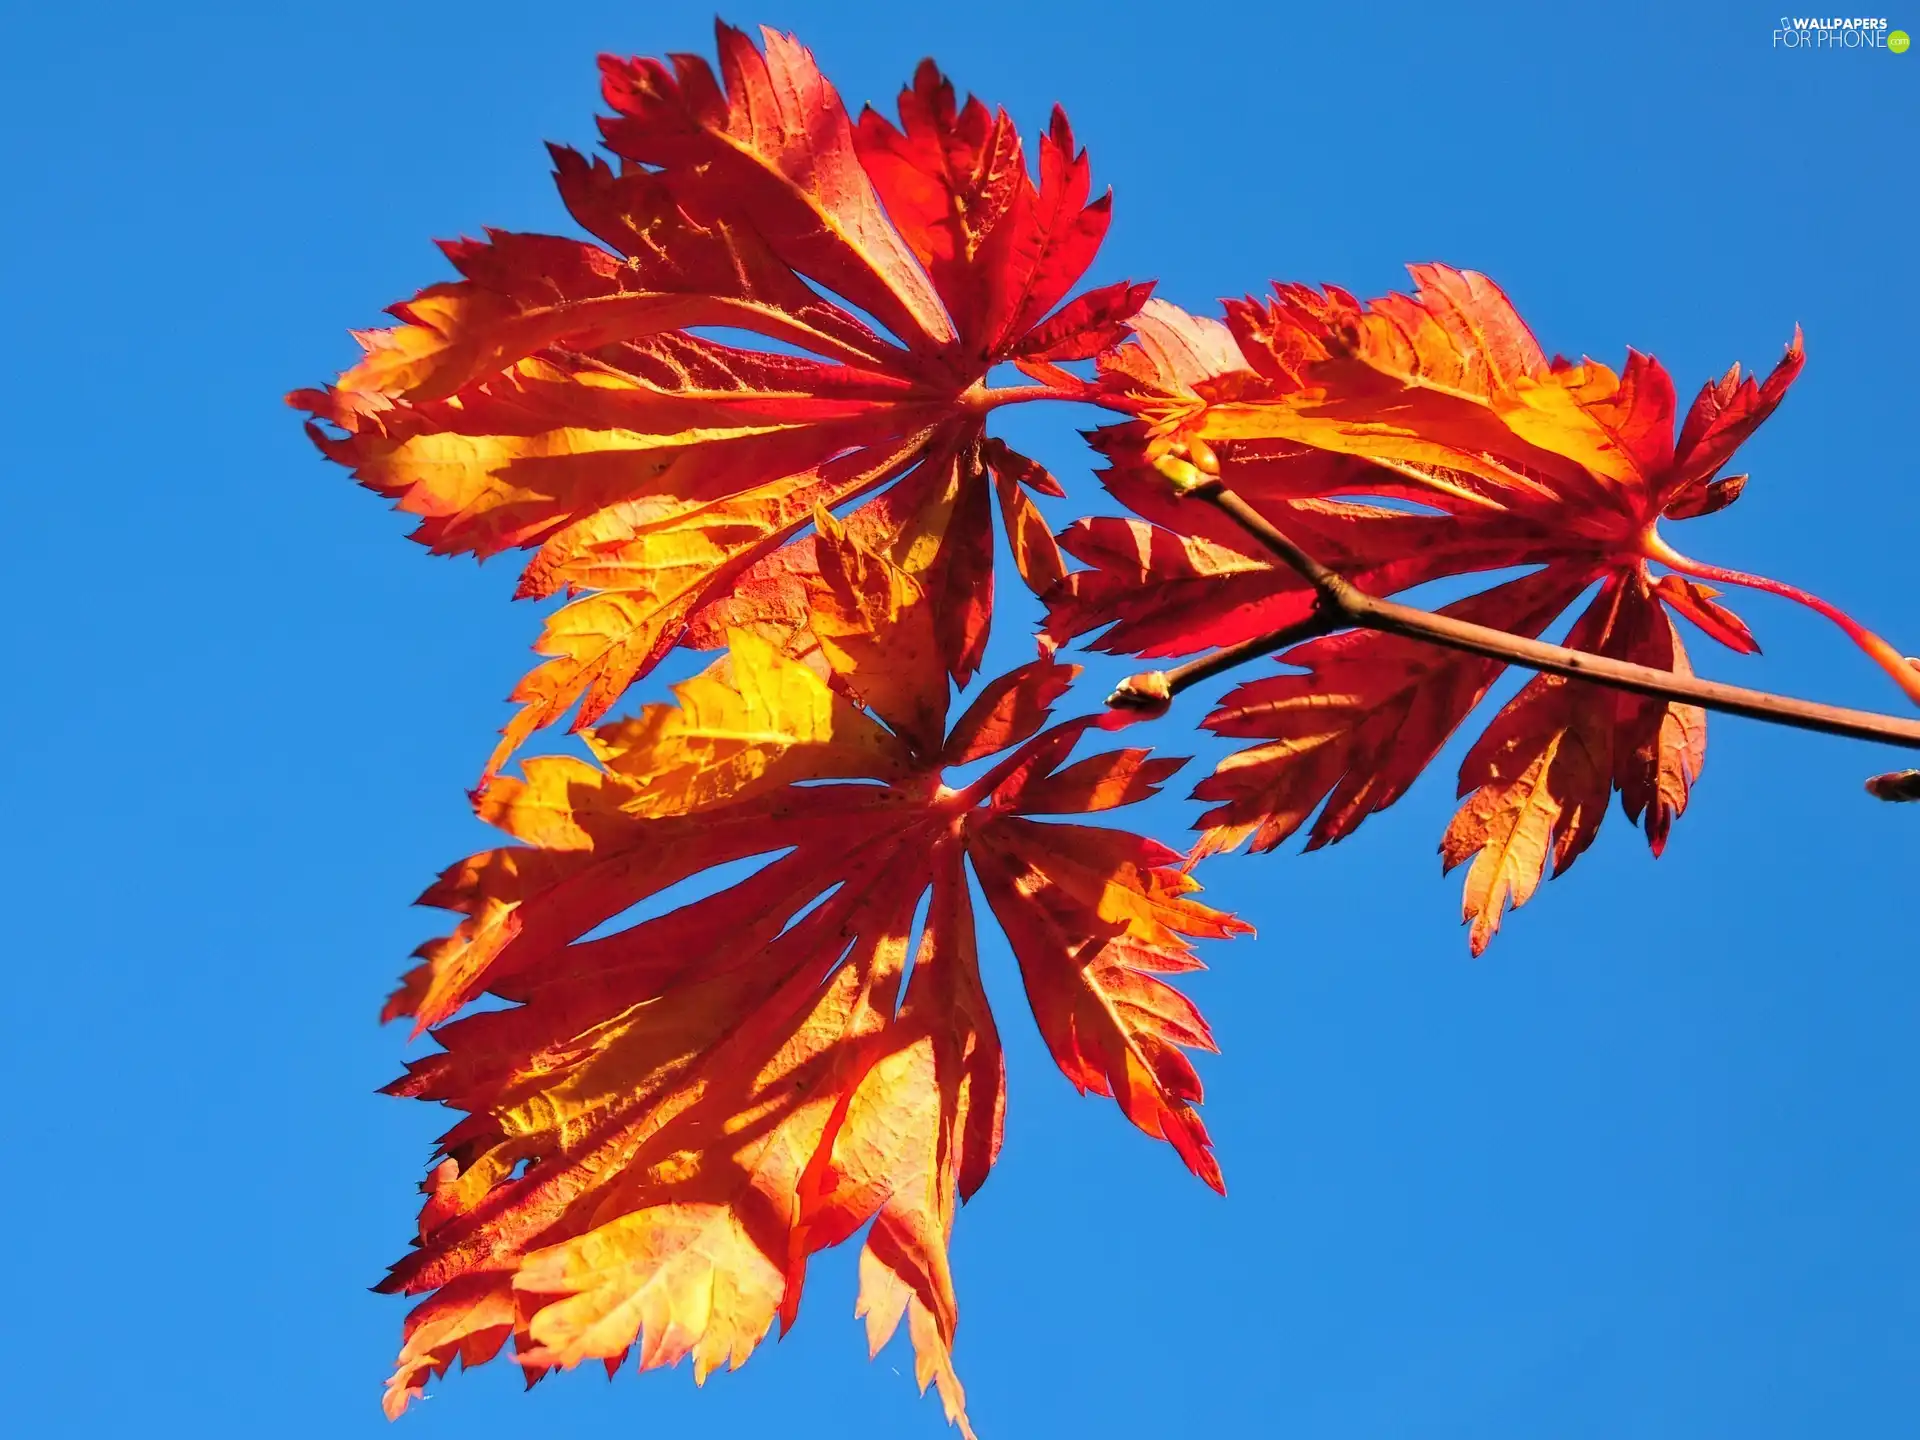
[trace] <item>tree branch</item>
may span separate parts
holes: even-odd
[[[1147,672],[1123,680],[1108,701],[1108,705],[1146,709],[1157,708],[1174,694],[1245,662],[1340,628],[1345,623],[1339,616],[1319,607],[1303,621],[1220,649],[1168,671]]]
[[[1319,601],[1309,620],[1219,651],[1167,672],[1149,672],[1124,681],[1108,703],[1137,708],[1154,708],[1186,688],[1246,660],[1335,629],[1353,626],[1393,634],[1543,672],[1784,726],[1920,749],[1920,721],[1807,701],[1675,673],[1531,639],[1373,596],[1317,561],[1234,492],[1209,477],[1181,487],[1186,495],[1214,505],[1314,587]]]

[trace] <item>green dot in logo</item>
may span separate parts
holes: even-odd
[[[1896,54],[1906,53],[1910,44],[1910,38],[1906,31],[1894,30],[1888,33],[1886,43],[1888,49]]]

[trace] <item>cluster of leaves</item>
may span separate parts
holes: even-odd
[[[1525,568],[1447,612],[1536,637],[1591,590],[1569,644],[1685,673],[1676,615],[1737,652],[1757,646],[1705,579],[1749,581],[1678,556],[1657,527],[1730,504],[1745,478],[1720,473],[1800,370],[1799,337],[1764,383],[1729,372],[1680,413],[1668,373],[1639,353],[1622,370],[1546,357],[1498,288],[1472,272],[1415,266],[1415,293],[1372,301],[1289,285],[1200,319],[1123,282],[1078,292],[1110,216],[1058,110],[1029,161],[1015,126],[923,65],[889,118],[848,112],[796,40],[718,29],[719,59],[603,60],[607,161],[553,149],[560,197],[591,240],[500,232],[444,246],[461,278],[420,291],[332,386],[294,394],[322,451],[420,521],[415,537],[437,553],[529,551],[518,595],[558,598],[474,803],[516,843],[456,863],[422,899],[459,914],[387,1005],[441,1043],[391,1089],[461,1111],[428,1181],[416,1245],[384,1287],[419,1295],[387,1401],[395,1415],[432,1375],[513,1347],[530,1376],[588,1361],[735,1366],[799,1304],[807,1257],[867,1229],[859,1303],[876,1350],[906,1317],[920,1376],[965,1430],[946,1245],[956,1206],[982,1184],[1000,1146],[1004,1067],[977,966],[971,883],[1010,942],[1040,1031],[1059,1066],[1221,1189],[1188,1050],[1211,1047],[1206,1022],[1162,977],[1198,966],[1190,944],[1248,928],[1193,899],[1192,862],[1245,843],[1268,850],[1312,819],[1310,847],[1335,842],[1402,795],[1500,676],[1501,662],[1360,629],[1320,636],[1280,656],[1287,669],[1236,688],[1204,723],[1253,743],[1200,783],[1203,837],[1187,856],[1123,830],[1063,821],[1139,801],[1180,766],[1132,747],[1073,757],[1117,712],[1049,723],[1076,672],[1053,657],[1070,640],[1143,657],[1183,655],[1268,634],[1312,615],[1316,592],[1220,512],[1178,495],[1203,470],[1335,570],[1377,595],[1477,572]],[[1465,757],[1444,859],[1464,864],[1472,946],[1590,844],[1613,792],[1658,853],[1701,768],[1705,722],[1697,708],[1538,675],[1495,715]],[[985,432],[996,407],[1050,397],[1104,405],[1102,484],[1127,511],[1049,533],[1031,496],[1065,493],[1045,469]],[[1020,578],[1046,605],[1037,659],[987,683],[953,724],[949,702],[979,672],[993,609],[996,509]],[[623,720],[613,707],[676,646],[723,652],[705,672]],[[538,757],[499,773],[534,732],[570,717],[594,758]],[[758,869],[677,905],[675,887],[748,860]],[[1010,363],[1032,383],[993,388],[988,372]]]

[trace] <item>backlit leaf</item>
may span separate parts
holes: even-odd
[[[1372,594],[1388,595],[1437,580],[1522,566],[1527,573],[1443,606],[1444,612],[1519,635],[1540,636],[1589,585],[1602,589],[1574,637],[1653,668],[1687,669],[1667,608],[1737,652],[1758,650],[1754,636],[1689,563],[1658,537],[1658,521],[1712,513],[1736,497],[1744,477],[1716,478],[1741,441],[1776,407],[1802,364],[1798,339],[1763,384],[1730,374],[1705,388],[1683,418],[1666,370],[1636,351],[1620,369],[1548,358],[1499,288],[1473,272],[1412,266],[1417,292],[1362,303],[1344,291],[1279,284],[1270,300],[1230,302],[1223,325],[1151,301],[1133,321],[1138,341],[1101,358],[1103,396],[1136,418],[1096,433],[1107,488],[1140,519],[1084,519],[1061,534],[1062,547],[1082,563],[1048,592],[1050,643],[1095,633],[1095,646],[1155,658],[1252,640],[1310,617],[1315,592],[1217,509],[1180,495],[1168,476],[1218,480],[1318,560]],[[1251,843],[1269,849],[1311,821],[1309,849],[1335,841],[1402,796],[1502,673],[1502,664],[1383,634],[1351,631],[1304,643],[1279,658],[1300,672],[1243,683],[1206,722],[1216,731],[1262,742],[1225,760],[1194,792],[1211,803],[1197,857]],[[1443,847],[1449,865],[1475,857],[1466,880],[1474,950],[1484,948],[1504,908],[1530,897],[1550,853],[1561,870],[1587,845],[1613,790],[1660,852],[1704,756],[1704,715],[1542,678],[1531,682],[1468,755],[1462,789],[1474,791]],[[1889,647],[1837,615],[1880,661]]]
[[[718,75],[700,58],[603,60],[605,141],[618,166],[555,147],[557,186],[571,216],[598,242],[498,231],[443,247],[461,276],[391,308],[399,324],[359,336],[367,355],[329,387],[294,393],[322,450],[421,521],[415,537],[440,554],[532,549],[519,594],[571,599],[548,618],[536,648],[545,659],[513,692],[517,709],[487,767],[492,774],[532,732],[573,714],[576,730],[595,723],[676,644],[718,645],[746,603],[759,633],[807,647],[805,604],[782,555],[824,510],[838,513],[881,491],[846,519],[857,536],[923,582],[946,670],[963,684],[980,665],[991,608],[991,488],[996,491],[1028,585],[1050,586],[1061,568],[1019,486],[1045,474],[1001,446],[983,453],[983,418],[1000,401],[984,380],[1004,360],[1040,367],[1076,399],[1081,384],[1052,363],[1111,348],[1149,291],[1122,283],[1068,299],[1106,234],[1109,199],[1091,197],[1088,162],[1058,110],[1036,147],[1037,179],[1009,117],[956,94],[929,61],[899,98],[899,127],[869,109],[855,125],[808,52],[790,37],[763,31],[763,49],[721,24]]]
[[[466,917],[451,935],[428,946],[390,1005],[442,1044],[391,1088],[465,1113],[443,1141],[417,1243],[382,1288],[434,1295],[415,1314],[388,1402],[392,1410],[455,1358],[481,1361],[511,1333],[519,1363],[533,1372],[636,1354],[643,1370],[692,1359],[696,1377],[744,1362],[774,1322],[795,1320],[808,1257],[868,1225],[859,1303],[876,1349],[906,1318],[920,1376],[964,1430],[964,1397],[950,1358],[957,1310],[945,1249],[955,1207],[982,1184],[999,1148],[1004,1095],[998,1035],[979,980],[968,868],[1012,944],[1041,1033],[1072,1083],[1105,1095],[1217,1190],[1222,1176],[1195,1108],[1202,1089],[1185,1051],[1213,1048],[1204,1020],[1161,976],[1197,968],[1190,942],[1248,928],[1197,902],[1178,853],[1127,832],[1029,818],[1100,811],[1150,796],[1177,765],[1127,749],[1070,760],[1091,720],[1044,727],[1073,671],[1040,659],[992,683],[950,728],[947,673],[931,646],[932,603],[912,577],[823,517],[808,595],[824,671],[738,629],[723,660],[635,718],[591,732],[596,762],[533,758],[479,796],[479,813],[520,842],[456,864],[422,899]],[[759,867],[702,898],[677,901],[674,888],[720,866],[755,860]],[[964,788],[943,783],[945,765],[995,762]],[[488,992],[509,1006],[453,1017]]]

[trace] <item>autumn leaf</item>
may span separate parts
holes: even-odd
[[[1107,1095],[1217,1190],[1222,1176],[1195,1108],[1202,1091],[1186,1051],[1213,1047],[1205,1021],[1162,977],[1197,968],[1190,940],[1230,936],[1248,927],[1199,903],[1177,852],[1127,832],[1035,816],[1081,816],[1144,799],[1179,765],[1132,748],[1070,759],[1093,720],[1046,725],[1074,670],[1042,658],[991,682],[951,727],[934,602],[911,575],[823,516],[806,590],[822,668],[738,628],[723,660],[675,688],[676,699],[588,733],[595,761],[537,757],[478,796],[479,813],[519,842],[455,864],[422,899],[464,917],[452,934],[428,945],[389,1006],[442,1044],[391,1089],[461,1110],[430,1183],[417,1245],[381,1288],[421,1295],[388,1396],[392,1412],[456,1359],[484,1361],[509,1338],[528,1373],[636,1354],[643,1370],[692,1358],[696,1377],[743,1362],[774,1323],[795,1320],[809,1256],[867,1227],[859,1307],[875,1350],[906,1320],[922,1386],[936,1385],[950,1419],[968,1428],[951,1354],[957,1311],[946,1248],[956,1206],[983,1183],[999,1149],[1005,1086],[998,1034],[980,983],[968,867],[1009,940],[1047,1046],[1076,1087]],[[676,890],[724,867],[758,861],[697,899]],[[964,786],[944,783],[945,769],[981,761],[989,768]],[[453,1018],[485,993],[510,1005]]]
[[[1643,824],[1655,856],[1663,850],[1673,820],[1684,810],[1705,754],[1705,715],[1697,707],[1661,702],[1551,675],[1537,675],[1493,719],[1461,764],[1460,787],[1467,798],[1442,838],[1441,853],[1447,869],[1469,861],[1463,905],[1473,954],[1483,954],[1508,905],[1519,906],[1532,896],[1551,857],[1554,873],[1561,873],[1592,843],[1613,791],[1618,790],[1628,818]],[[1574,647],[1684,673],[1688,670],[1677,634],[1641,576],[1611,575],[1568,637]]]
[[[1341,290],[1277,285],[1272,300],[1229,302],[1224,324],[1152,300],[1133,321],[1138,340],[1101,359],[1103,396],[1135,417],[1095,436],[1110,463],[1102,483],[1139,518],[1093,517],[1062,532],[1062,548],[1084,563],[1049,594],[1047,634],[1055,644],[1090,634],[1096,647],[1158,658],[1249,640],[1309,619],[1316,593],[1217,509],[1179,496],[1211,475],[1313,556],[1367,592],[1384,596],[1435,580],[1518,567],[1529,573],[1450,603],[1442,612],[1530,638],[1544,633],[1589,586],[1601,586],[1568,642],[1651,667],[1685,672],[1688,662],[1668,612],[1742,654],[1759,644],[1710,582],[1750,585],[1806,603],[1835,619],[1911,693],[1920,696],[1920,675],[1848,616],[1792,587],[1688,560],[1665,542],[1659,522],[1710,514],[1737,499],[1747,478],[1718,473],[1783,396],[1802,365],[1799,338],[1763,383],[1731,372],[1706,386],[1682,417],[1671,378],[1655,359],[1632,351],[1623,370],[1547,357],[1504,295],[1485,276],[1433,265],[1411,267],[1417,291],[1363,304]],[[1278,657],[1295,672],[1244,683],[1205,721],[1215,732],[1262,742],[1227,759],[1194,792],[1211,803],[1195,855],[1278,844],[1312,819],[1309,849],[1338,840],[1401,796],[1500,677],[1502,664],[1371,631],[1312,639]],[[1541,677],[1501,711],[1462,769],[1463,806],[1442,849],[1449,866],[1469,859],[1466,909],[1474,952],[1484,949],[1505,907],[1530,897],[1550,856],[1561,871],[1589,844],[1613,792],[1659,854],[1699,772],[1705,741],[1701,712]]]
[[[1047,488],[1042,470],[983,436],[984,417],[1001,402],[1083,390],[1058,364],[1112,348],[1149,289],[1121,283],[1071,297],[1108,228],[1109,199],[1090,199],[1090,167],[1058,110],[1037,145],[1037,181],[1009,116],[956,93],[929,61],[900,96],[898,125],[869,109],[855,122],[799,42],[766,30],[763,49],[721,24],[718,77],[701,58],[603,60],[604,139],[618,166],[555,146],[556,183],[570,215],[595,241],[497,231],[443,246],[460,275],[391,308],[399,324],[359,335],[366,356],[328,388],[295,392],[321,450],[421,522],[414,536],[438,554],[532,549],[518,595],[570,601],[550,615],[489,774],[534,731],[573,714],[576,730],[596,722],[676,644],[717,645],[735,622],[804,649],[803,557],[787,554],[820,507],[834,512],[873,496],[848,519],[856,535],[924,582],[948,673],[963,684],[979,667],[991,611],[992,503],[996,495],[1029,585],[1051,584],[1061,568],[1021,487]],[[984,379],[1002,361],[1028,367],[1044,384],[996,391]]]

